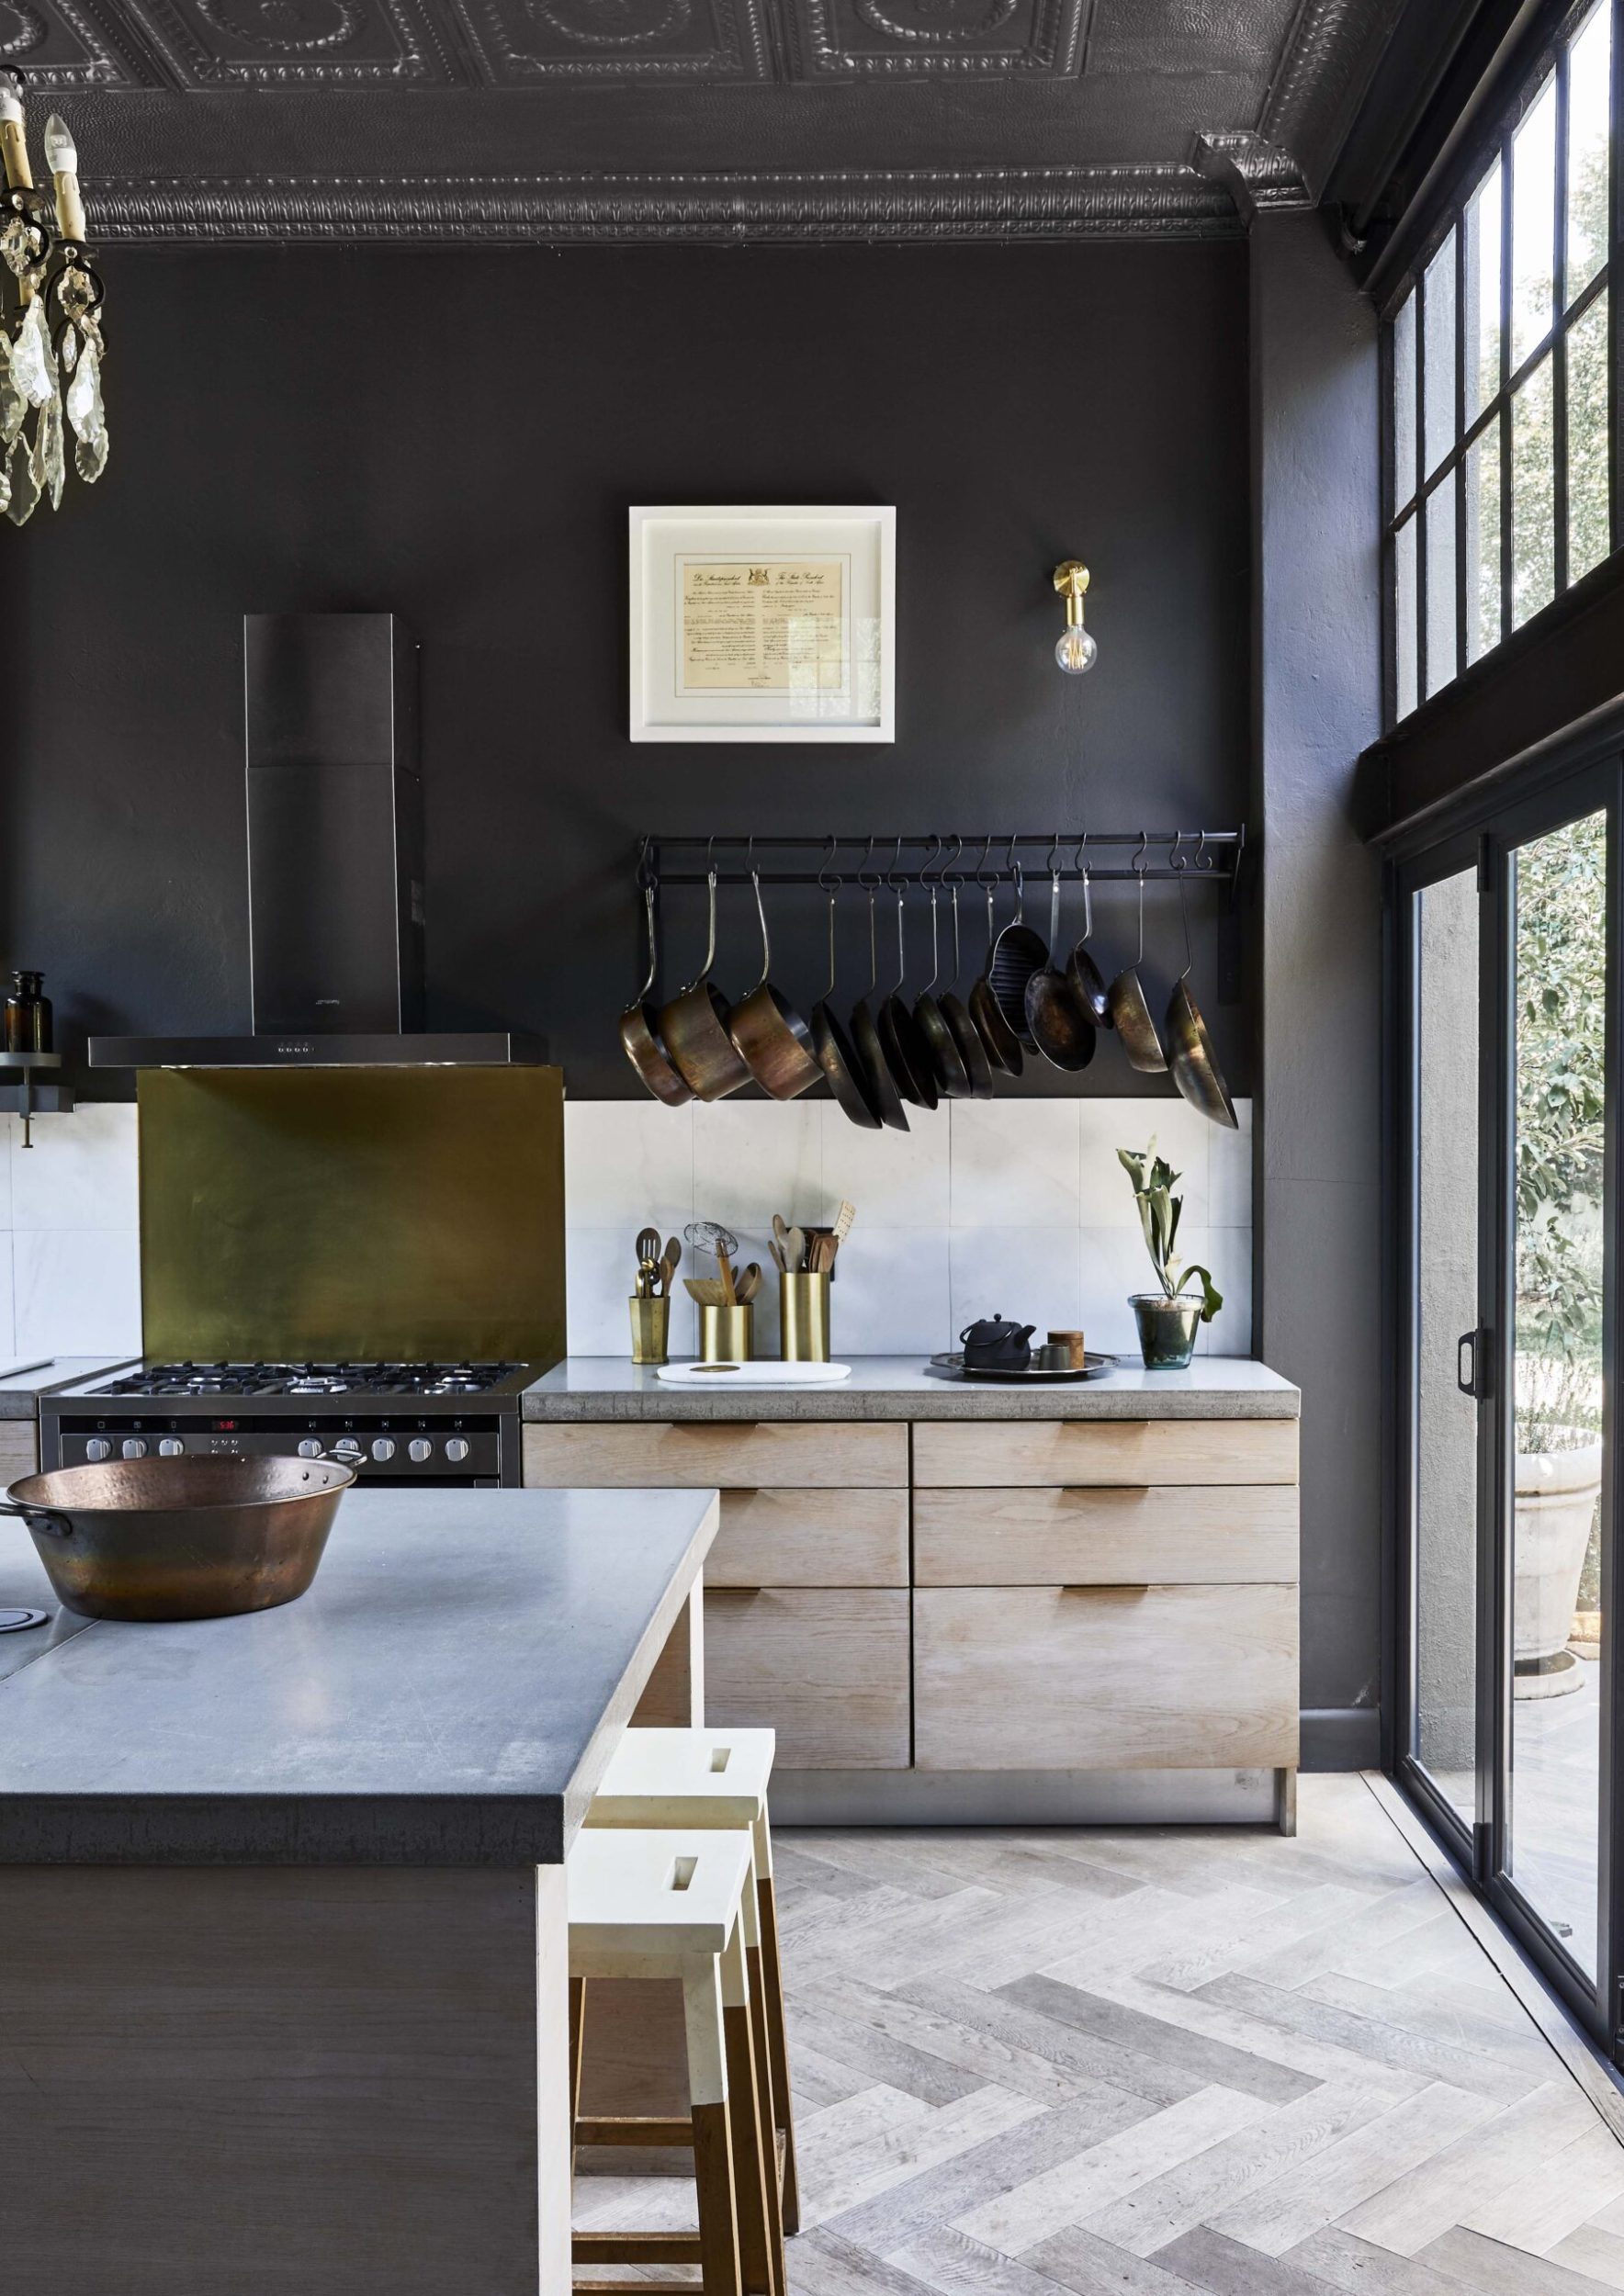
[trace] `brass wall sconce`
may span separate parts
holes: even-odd
[[[1053,579],[1054,588],[1066,600],[1066,627],[1054,647],[1055,658],[1062,671],[1073,675],[1081,674],[1092,668],[1098,654],[1097,643],[1084,626],[1084,598],[1090,581],[1088,568],[1078,560],[1067,560],[1054,568]]]

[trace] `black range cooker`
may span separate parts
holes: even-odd
[[[355,1467],[362,1481],[377,1486],[507,1487],[522,1481],[520,1398],[538,1372],[521,1363],[377,1361],[149,1363],[108,1379],[90,1380],[40,1399],[40,1457],[44,1468],[147,1456],[273,1455],[340,1458]]]

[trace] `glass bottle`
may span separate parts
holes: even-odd
[[[49,1052],[52,1048],[52,1007],[42,993],[43,974],[34,971],[17,970],[13,972],[13,985],[6,998],[4,1012],[6,1050],[10,1052]]]

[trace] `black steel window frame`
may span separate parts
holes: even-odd
[[[1412,264],[1382,303],[1381,338],[1384,722],[1390,729],[1398,724],[1398,543],[1406,525],[1415,535],[1415,693],[1404,717],[1429,700],[1426,515],[1428,501],[1454,485],[1454,670],[1438,692],[1468,668],[1467,505],[1463,469],[1472,448],[1498,426],[1500,510],[1500,615],[1497,637],[1474,658],[1485,659],[1512,632],[1514,548],[1511,410],[1517,391],[1548,356],[1551,358],[1555,602],[1569,588],[1567,402],[1567,337],[1602,294],[1607,294],[1609,555],[1624,546],[1624,422],[1619,420],[1624,340],[1616,297],[1608,292],[1624,238],[1618,129],[1624,114],[1624,0],[1600,0],[1612,20],[1607,252],[1596,273],[1570,302],[1566,296],[1571,44],[1591,16],[1593,0],[1579,0],[1566,13],[1493,135],[1476,141],[1460,167],[1451,197]],[[1528,354],[1512,366],[1513,139],[1555,74],[1554,238],[1551,321]],[[1467,214],[1496,161],[1501,168],[1499,387],[1469,422],[1465,414]],[[1454,232],[1454,402],[1449,449],[1434,469],[1427,469],[1426,319],[1427,267]],[[1398,468],[1393,326],[1407,298],[1414,298],[1415,467],[1403,491]]]
[[[1465,801],[1430,835],[1395,842],[1388,875],[1390,1045],[1389,1154],[1391,1349],[1388,1398],[1390,1678],[1394,1691],[1387,1759],[1392,1774],[1471,1883],[1614,2067],[1624,2062],[1624,1636],[1615,1630],[1618,1560],[1624,1557],[1624,1476],[1618,1475],[1618,1342],[1624,1311],[1618,1283],[1624,1262],[1624,1192],[1618,1185],[1624,1068],[1624,903],[1620,890],[1624,759],[1584,760],[1576,739],[1567,760],[1556,755],[1494,800]],[[1613,994],[1607,1009],[1603,1309],[1602,1672],[1599,1734],[1597,1975],[1595,1984],[1517,1888],[1513,1874],[1512,1658],[1515,1268],[1515,870],[1519,847],[1596,810],[1607,814],[1607,936]],[[1475,1815],[1469,1825],[1436,1784],[1417,1752],[1416,1641],[1419,1552],[1415,1412],[1417,1367],[1418,1172],[1417,896],[1466,868],[1475,869],[1479,887],[1478,1083],[1480,1183],[1477,1320],[1487,1374],[1479,1423]]]

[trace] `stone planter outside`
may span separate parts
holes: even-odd
[[[1567,1649],[1602,1473],[1603,1446],[1597,1439],[1563,1451],[1517,1454],[1515,1470],[1515,1569],[1514,1660],[1519,1677],[1517,1694],[1550,1694],[1557,1689],[1577,1689],[1583,1675],[1577,1663],[1556,1674],[1545,1671]]]

